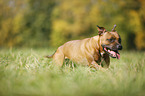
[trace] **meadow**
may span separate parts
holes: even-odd
[[[55,49],[47,49],[43,48],[45,49],[1,49],[0,52],[0,96],[145,96],[145,52],[129,51],[122,51],[120,52],[121,56],[121,60],[113,59],[111,57],[111,62],[110,67],[108,70],[104,69],[100,70],[95,70],[91,68],[82,66],[71,67],[69,64],[60,69],[52,64],[52,60],[50,59],[44,58],[43,56],[53,53]]]

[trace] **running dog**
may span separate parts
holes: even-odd
[[[98,35],[90,38],[88,38],[81,40],[75,40],[69,41],[65,43],[57,49],[55,53],[53,55],[45,56],[48,58],[53,58],[55,64],[59,65],[57,66],[62,66],[65,59],[67,58],[73,61],[73,62],[77,62],[79,64],[83,64],[96,68],[100,67],[103,68],[99,65],[101,65],[103,59],[105,62],[106,63],[102,65],[105,66],[108,68],[110,64],[110,57],[120,59],[120,55],[118,51],[118,50],[122,50],[121,39],[120,35],[119,35],[115,29],[116,25],[114,25],[114,27],[110,32],[108,31],[103,27],[101,27],[97,25],[98,33]]]

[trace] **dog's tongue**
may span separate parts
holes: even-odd
[[[120,54],[116,53],[116,58],[119,59],[120,59]]]
[[[108,52],[118,59],[120,59],[120,54],[113,51],[108,50]]]
[[[117,57],[115,58],[120,59],[120,54],[110,50],[107,50],[107,48],[104,48],[104,50],[109,52],[109,53],[113,55],[113,57]]]

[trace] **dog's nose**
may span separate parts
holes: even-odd
[[[120,44],[118,45],[117,46],[118,50],[122,50],[122,45]]]

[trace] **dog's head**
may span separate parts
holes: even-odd
[[[99,33],[100,41],[101,48],[104,52],[108,54],[113,58],[115,58],[120,59],[120,55],[118,51],[118,50],[122,50],[121,39],[120,35],[119,35],[115,29],[116,25],[114,25],[114,27],[111,32],[107,31],[104,27],[100,27],[97,25]]]

